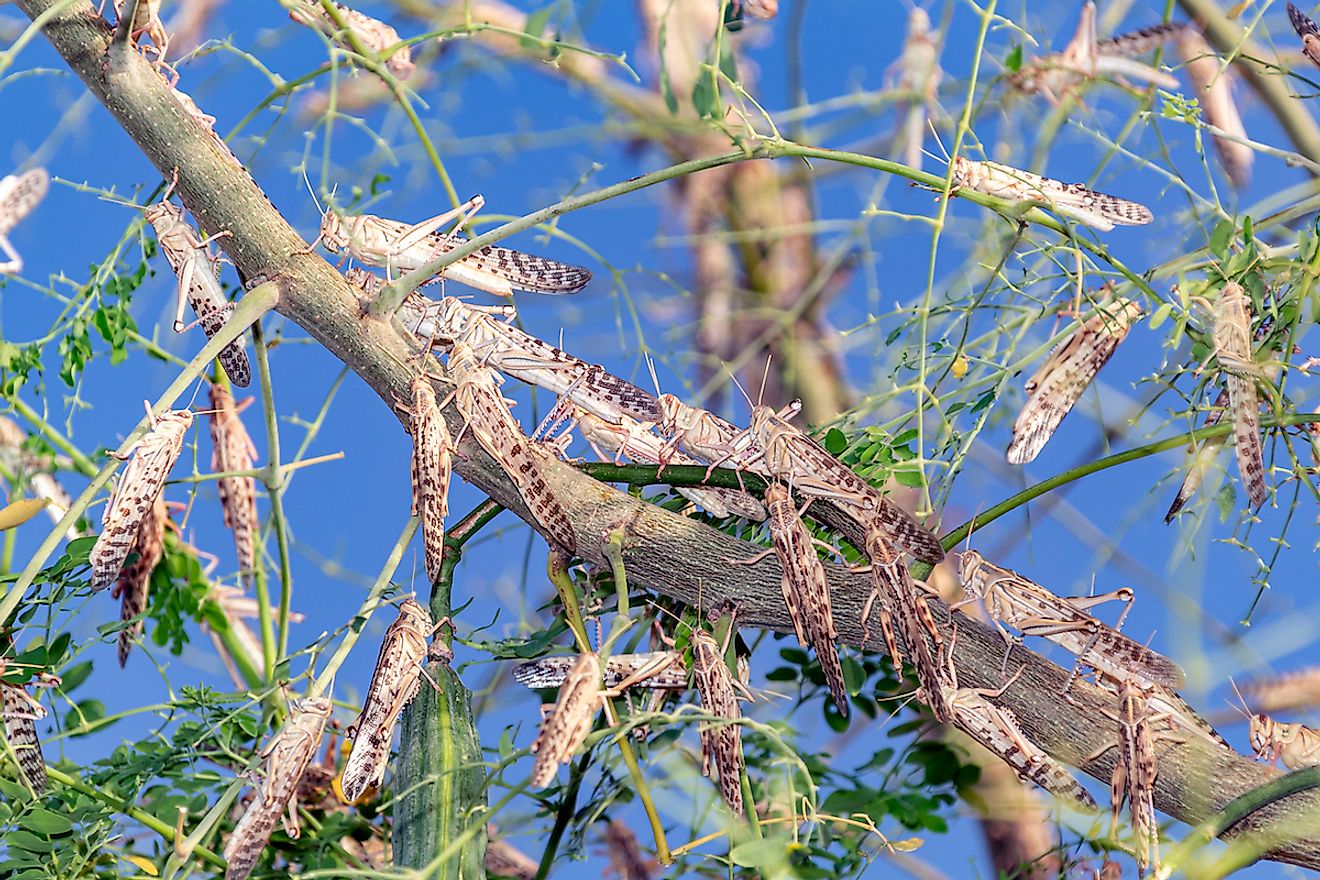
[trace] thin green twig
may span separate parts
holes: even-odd
[[[267,282],[256,287],[240,300],[225,323],[180,373],[153,405],[153,412],[167,410],[204,371],[224,347],[234,340],[275,305],[280,291],[275,283]],[[35,551],[16,581],[5,593],[0,603],[0,622],[9,620],[18,604],[60,542],[122,463],[120,459],[112,457],[93,477],[86,488]],[[151,427],[145,416],[116,451],[125,456]]]

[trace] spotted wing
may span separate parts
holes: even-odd
[[[1253,507],[1263,504],[1267,496],[1259,420],[1259,400],[1250,369],[1252,356],[1250,311],[1246,294],[1238,284],[1229,281],[1224,287],[1215,306],[1213,334],[1217,357],[1224,371],[1234,435],[1235,451],[1242,479]]]
[[[9,744],[17,755],[19,769],[34,791],[39,793],[46,790],[48,783],[45,763],[37,733],[31,702],[24,687],[20,685],[0,682],[0,691],[3,695],[4,722]]]
[[[33,210],[45,196],[49,182],[46,170],[38,167],[16,176],[6,176],[0,183],[0,235],[4,235]]]
[[[1091,316],[1080,328],[1059,344],[1025,386],[1029,396],[1013,427],[1013,436],[1006,453],[1007,462],[1022,465],[1034,460],[1063,419],[1076,403],[1099,371],[1110,358],[1133,324],[1142,315],[1142,306],[1130,300],[1123,299]]]

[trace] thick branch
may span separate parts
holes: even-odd
[[[122,70],[110,75],[105,58],[111,31],[87,3],[74,3],[53,18],[46,32],[59,52],[165,176],[179,169],[179,189],[185,204],[210,232],[231,231],[220,242],[245,278],[277,280],[282,294],[277,309],[301,326],[364,379],[383,400],[383,412],[393,412],[395,396],[405,397],[411,376],[406,342],[390,324],[362,316],[354,295],[331,265],[307,252],[305,244],[250,179],[174,101],[161,78],[134,54]],[[752,556],[756,549],[695,521],[643,504],[559,462],[548,462],[549,475],[580,539],[577,556],[599,565],[608,564],[601,547],[606,533],[625,528],[624,560],[632,582],[691,603],[713,604],[728,597],[740,602],[742,624],[788,631],[788,619],[779,588],[780,569],[772,557],[750,566],[732,566],[728,560]],[[1073,762],[1112,740],[1115,732],[1100,710],[1110,702],[1102,692],[1082,682],[1073,688],[1074,705],[1059,697],[1068,673],[1037,655],[1018,646],[1011,662],[1025,666],[1021,678],[1000,701],[1018,715],[1026,732],[1052,754]],[[1162,752],[1155,797],[1158,808],[1189,823],[1199,823],[1236,796],[1273,778],[1278,771],[1196,740]],[[956,658],[961,683],[967,686],[997,686],[1003,643],[998,634],[968,618],[960,619]],[[836,622],[841,641],[857,646],[861,636],[860,608],[871,587],[869,576],[830,566]],[[462,477],[526,520],[529,516],[507,478],[473,443],[467,442],[457,463]],[[1256,830],[1277,821],[1302,821],[1320,808],[1320,796],[1310,792],[1270,805],[1241,824]],[[1320,869],[1320,835],[1283,845],[1273,858]],[[32,17],[60,4],[57,0],[20,0],[19,5]],[[1085,770],[1106,780],[1114,762],[1112,750]],[[949,614],[942,606],[936,613],[942,622]],[[811,151],[828,159],[828,151]]]
[[[1287,77],[1248,58],[1267,58],[1271,53],[1250,37],[1241,25],[1225,16],[1223,9],[1215,0],[1179,0],[1179,5],[1200,26],[1211,45],[1224,56],[1235,55],[1235,68],[1240,71],[1279,121],[1298,153],[1314,161],[1320,161],[1320,128],[1307,106],[1290,93]]]

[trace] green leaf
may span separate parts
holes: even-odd
[[[1148,324],[1149,328],[1153,330],[1162,325],[1172,312],[1174,304],[1166,302],[1159,306],[1153,314]]]
[[[733,863],[743,867],[771,869],[784,863],[788,839],[780,836],[772,836],[759,840],[751,840],[733,847],[730,852],[730,858]]]
[[[836,428],[830,428],[823,439],[823,444],[827,450],[832,455],[837,456],[841,454],[846,450],[848,441],[846,435],[840,430]]]
[[[910,488],[921,488],[925,485],[922,473],[918,470],[913,469],[911,470],[905,469],[903,470],[896,470],[893,474],[895,480],[901,485]]]
[[[525,23],[524,31],[528,36],[520,39],[520,46],[525,49],[537,49],[540,45],[540,38],[545,32],[549,18],[555,7],[553,3],[552,4],[527,16]]]
[[[700,117],[712,119],[718,119],[721,115],[721,109],[718,86],[708,65],[702,65],[702,72],[698,77],[692,91],[692,104]]]
[[[1254,243],[1253,228],[1253,223],[1250,215],[1244,215],[1242,227],[1242,235],[1244,242],[1250,243]]]
[[[1016,44],[1006,57],[1004,61],[1005,68],[1010,72],[1016,72],[1021,69],[1023,58],[1023,48],[1022,44]]]
[[[1212,253],[1222,261],[1228,257],[1228,244],[1234,233],[1234,224],[1227,220],[1220,220],[1211,233],[1209,246]]]
[[[7,834],[4,839],[9,846],[30,852],[41,853],[51,852],[55,846],[47,839],[21,829],[17,829]]]
[[[66,817],[42,808],[35,808],[26,812],[22,818],[22,822],[25,828],[35,833],[50,836],[64,834],[72,830],[72,824]]]

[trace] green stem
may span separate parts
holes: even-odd
[[[291,556],[288,539],[287,522],[283,507],[284,479],[285,471],[281,464],[280,438],[267,350],[260,324],[255,324],[253,330],[258,376],[262,391],[261,402],[267,437],[268,457],[267,473],[262,477],[268,496],[271,524],[276,540],[281,590],[279,607],[278,636],[275,649],[267,662],[268,674],[273,675],[274,665],[287,651],[289,616],[292,600]],[[269,613],[263,606],[263,654],[269,627]]]
[[[663,182],[697,172],[749,160],[793,157],[837,162],[898,175],[940,192],[946,191],[946,179],[888,160],[851,152],[802,145],[779,139],[765,141],[754,147],[682,162],[589,192],[569,197],[555,204],[515,219],[462,243],[385,287],[368,310],[377,317],[394,313],[407,294],[437,275],[446,267],[478,250],[519,232],[547,222],[561,215]],[[1017,221],[1038,225],[1071,237],[1070,227],[1036,207],[1026,208],[1020,203],[961,189],[957,194],[968,201],[1009,214]],[[1146,280],[1110,255],[1107,247],[1086,239],[1076,239],[1080,246],[1109,263],[1139,289],[1152,297],[1158,296]]]
[[[241,478],[245,477],[262,478],[269,475],[270,470],[267,466],[233,471],[201,474],[170,480],[169,483],[176,484],[198,483],[231,478]],[[306,467],[345,459],[344,452],[336,452],[283,464],[279,469],[279,477],[281,481],[289,474]]]
[[[569,784],[564,793],[564,798],[556,811],[555,821],[545,847],[536,875],[534,880],[545,880],[554,862],[562,836],[576,813],[576,806],[582,780],[587,769],[588,755],[584,753],[571,768]]]
[[[568,570],[571,556],[557,549],[552,549],[547,560],[547,574],[560,597],[566,620],[575,637],[581,652],[586,653],[593,651],[579,607],[575,588]],[[653,832],[659,860],[667,865],[671,860],[664,829],[645,780],[627,737],[618,739],[620,752],[633,780],[635,790],[647,816]],[[604,546],[605,555],[611,559],[610,540],[619,535],[615,549],[619,557],[615,570],[616,585],[621,583],[623,591],[627,589],[621,553],[622,547],[622,531],[611,533]],[[618,718],[612,699],[604,698],[611,718]],[[624,598],[623,607],[626,612],[628,602]]]
[[[129,817],[158,834],[172,847],[176,838],[175,828],[143,810],[130,804],[118,796],[88,784],[80,779],[53,768],[47,767],[48,776],[65,786],[102,802],[124,815]],[[222,868],[227,864],[222,857],[208,849],[197,846],[193,852],[214,865]]]
[[[276,284],[268,281],[255,288],[240,300],[226,322],[155,402],[152,411],[165,412],[203,372],[222,350],[275,305],[280,293]],[[85,489],[39,546],[13,585],[5,592],[0,604],[0,621],[7,621],[55,549],[121,464],[121,459],[112,457],[96,474]],[[151,426],[144,417],[116,451],[121,455],[126,455]]]
[[[1159,880],[1170,877],[1176,869],[1197,851],[1246,818],[1271,804],[1297,793],[1320,787],[1320,767],[1308,767],[1281,776],[1236,797],[1220,810],[1195,827],[1171,853],[1155,876]]]
[[[630,629],[633,622],[630,616],[629,594],[626,571],[623,556],[623,547],[626,536],[625,530],[620,527],[610,532],[602,546],[602,551],[610,565],[616,593],[616,612],[609,635],[601,646],[599,652],[603,661],[607,659],[615,642]]]
[[[348,627],[343,639],[308,689],[307,697],[317,697],[326,691],[335,675],[360,636],[371,614],[380,603],[380,598],[390,585],[391,578],[402,560],[406,548],[411,541],[419,525],[418,517],[410,517],[387,557],[361,606]],[[354,625],[359,618],[363,621],[360,625]]]
[[[439,691],[425,685],[403,712],[396,787],[401,793],[394,806],[393,840],[396,866],[419,869],[422,877],[460,878],[484,876],[486,794],[479,736],[471,704],[471,694],[452,667],[432,664],[430,675],[436,679]],[[465,544],[504,508],[488,499],[446,531],[444,557],[430,596],[430,610],[436,622],[452,615],[452,578]],[[441,628],[435,637],[450,645],[453,626]]]
[[[1027,488],[993,506],[947,534],[940,540],[946,550],[953,549],[975,529],[987,524],[1051,490],[1112,467],[1147,457],[1197,441],[1209,438],[1227,436],[1233,429],[1232,424],[1221,424],[1171,437],[1085,463]],[[1263,416],[1260,423],[1265,427],[1284,427],[1320,421],[1320,413],[1304,413],[1279,416]],[[922,578],[929,573],[930,566],[924,564],[914,568],[914,577]]]
[[[584,621],[581,615],[576,590],[569,573],[569,566],[572,556],[554,547],[548,554],[547,563],[547,576],[558,593],[567,623],[573,633],[580,652],[589,653],[592,649]]]

